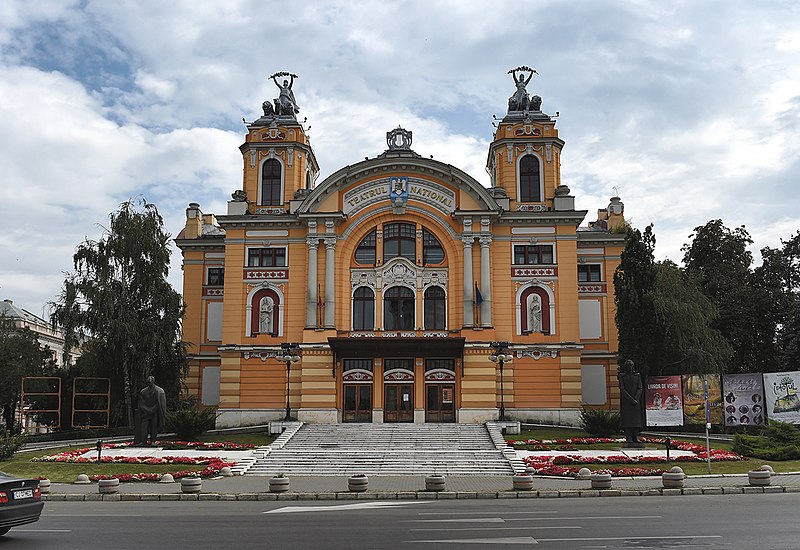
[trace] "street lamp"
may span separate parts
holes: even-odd
[[[509,343],[504,341],[502,342],[493,341],[490,345],[493,349],[493,353],[489,357],[490,361],[499,364],[500,376],[501,402],[500,411],[500,421],[505,421],[504,390],[504,377],[503,372],[504,364],[511,361],[513,357],[508,350]]]
[[[301,359],[297,353],[299,351],[300,347],[298,343],[281,343],[281,353],[276,358],[277,360],[286,364],[287,379],[286,384],[286,400],[285,421],[289,421],[291,412],[290,405],[290,372],[292,363],[296,363]]]

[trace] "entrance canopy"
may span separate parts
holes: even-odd
[[[337,358],[347,357],[358,358],[393,357],[457,358],[461,357],[463,353],[465,338],[438,337],[434,338],[378,338],[367,337],[363,338],[328,338],[329,345]]]

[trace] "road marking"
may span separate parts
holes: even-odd
[[[579,526],[562,526],[514,527],[493,527],[477,526],[479,527],[467,528],[449,528],[445,527],[441,528],[415,528],[409,529],[410,531],[421,532],[444,531],[468,531],[472,530],[491,531],[495,530],[499,531],[520,530],[555,530],[578,529],[583,529]]]
[[[467,518],[445,519],[408,520],[404,522],[423,523],[504,523],[504,519],[499,517],[490,517],[486,518]]]
[[[505,538],[501,538],[491,539],[487,538],[477,539],[462,539],[440,540],[405,541],[406,543],[425,544],[439,543],[450,544],[529,544],[538,544],[537,540],[531,537],[509,537]]]
[[[288,506],[263,512],[264,514],[281,513],[312,512],[337,511],[357,510],[378,509],[396,506],[406,506],[416,504],[427,504],[433,501],[407,501],[403,502],[391,501],[375,501],[352,504],[317,506]]]
[[[484,512],[418,512],[418,515],[422,516],[426,515],[430,516],[441,515],[450,515],[454,516],[463,515],[481,515],[486,513]],[[556,509],[551,511],[513,511],[503,512],[503,515],[521,515],[544,514],[555,514],[559,513]]]
[[[39,532],[62,533],[66,533],[73,531],[70,529],[27,529],[13,528],[12,532]]]
[[[600,520],[613,519],[617,520],[624,519],[659,519],[663,517],[660,515],[644,515],[640,516],[583,516],[561,517],[544,517],[516,518],[509,518],[504,521],[543,521],[566,520]]]
[[[683,536],[640,536],[618,537],[565,538],[538,539],[539,542],[573,542],[590,541],[626,541],[671,540],[713,539],[711,538],[721,539],[724,537],[720,535],[685,535]]]

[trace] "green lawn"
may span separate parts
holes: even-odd
[[[187,470],[198,471],[204,469],[204,465],[146,465],[124,464],[79,464],[40,462],[32,462],[31,458],[50,455],[70,450],[86,448],[86,445],[31,452],[21,452],[16,454],[8,460],[0,460],[0,471],[15,475],[27,477],[44,477],[49,479],[53,482],[66,483],[73,482],[78,474],[101,475],[132,473],[161,473]],[[265,433],[253,433],[251,434],[232,434],[224,436],[210,435],[206,434],[197,438],[198,441],[211,442],[227,442],[243,444],[248,443],[258,445],[266,445],[276,438]],[[113,453],[113,450],[104,450],[103,454]]]

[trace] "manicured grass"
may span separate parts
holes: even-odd
[[[132,473],[162,473],[188,470],[193,471],[199,471],[204,469],[205,465],[186,465],[182,464],[166,465],[118,464],[107,464],[85,463],[80,464],[41,462],[31,462],[31,458],[51,455],[70,450],[86,448],[86,445],[82,445],[32,452],[21,452],[16,454],[8,460],[0,460],[0,470],[9,474],[27,477],[44,477],[59,483],[70,483],[74,481],[78,474],[97,475],[106,475]],[[265,433],[253,433],[251,434],[231,434],[223,436],[205,434],[197,438],[198,441],[209,442],[227,442],[245,444],[265,445],[276,438]],[[113,450],[109,449],[102,452],[107,457]]]

